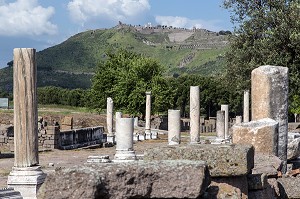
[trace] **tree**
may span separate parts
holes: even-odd
[[[227,80],[232,89],[237,90],[250,89],[250,81],[251,71],[255,68],[261,65],[276,65],[289,67],[290,73],[290,91],[291,95],[295,95],[299,91],[300,81],[300,76],[299,72],[300,66],[300,27],[299,14],[300,4],[299,0],[228,0],[224,0],[223,6],[231,11],[232,22],[236,25],[235,30],[230,39],[230,48],[226,56],[228,69],[227,72]]]
[[[295,122],[297,122],[297,115],[300,114],[300,96],[298,95],[294,95],[292,98],[291,102],[289,106],[290,112],[294,114]]]
[[[90,107],[101,110],[106,108],[106,101],[107,97],[113,97],[115,109],[124,111],[133,115],[145,114],[145,92],[149,90],[153,90],[156,85],[156,78],[161,77],[162,73],[162,67],[154,60],[135,53],[121,49],[116,52],[110,51],[106,53],[107,57],[107,61],[99,63],[97,70],[92,80],[91,96]],[[155,94],[154,96],[153,102],[155,105]]]

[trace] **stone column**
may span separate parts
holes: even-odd
[[[145,124],[145,129],[146,139],[151,139],[151,91],[147,91],[149,92],[146,92],[146,107]]]
[[[116,141],[116,153],[114,158],[114,162],[125,161],[131,161],[136,160],[136,156],[134,151],[133,148],[133,143],[134,123],[134,118],[118,118],[117,121]]]
[[[115,141],[115,136],[113,132],[113,102],[112,98],[108,97],[110,98],[107,98],[107,142],[112,143],[116,142]]]
[[[110,98],[107,98],[107,134],[111,136],[113,135],[113,102],[112,98],[108,97]]]
[[[225,138],[226,140],[229,136],[229,106],[227,105],[221,105],[221,110],[225,111]]]
[[[8,187],[13,188],[17,191],[19,191],[24,198],[36,198],[37,190],[44,181],[45,175],[42,171],[39,165],[38,150],[38,126],[37,122],[38,120],[36,86],[37,79],[36,54],[36,50],[31,48],[16,48],[14,51],[14,61],[13,72],[14,90],[13,88],[14,96],[14,155],[14,166],[8,177]]]
[[[249,109],[250,111],[249,106],[249,90],[245,90],[244,93],[244,107],[243,112],[244,122],[248,122],[250,121],[249,114]]]
[[[122,118],[122,112],[116,112],[115,115],[115,132],[117,132],[118,123],[118,119]],[[117,135],[116,134],[114,135],[116,139]],[[113,140],[115,141],[117,139]]]
[[[236,116],[236,120],[235,124],[241,124],[242,122],[242,116]],[[244,120],[244,122],[245,122],[245,121]]]
[[[192,144],[196,144],[200,142],[200,95],[199,86],[191,86],[190,89],[190,143]]]
[[[181,140],[181,133],[180,116],[180,110],[168,110],[168,144],[171,145],[175,145],[180,144]]]
[[[225,139],[225,111],[219,110],[221,111],[217,111],[216,131],[217,133],[217,139]]]
[[[138,117],[135,117],[134,120],[134,127],[138,127]]]
[[[253,70],[251,76],[251,94],[252,102],[251,106],[252,110],[252,120],[257,120],[265,118],[271,118],[279,123],[278,131],[279,129],[278,144],[278,156],[284,163],[282,172],[286,173],[287,157],[288,131],[288,85],[289,81],[288,74],[288,68],[279,66],[271,66],[267,65],[265,66],[261,66]]]

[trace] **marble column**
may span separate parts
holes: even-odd
[[[190,89],[190,143],[192,144],[196,144],[200,142],[200,93],[199,86],[191,86]]]
[[[248,122],[250,121],[249,114],[249,109],[250,111],[249,106],[249,90],[245,90],[244,93],[244,103],[243,112],[244,122]]]
[[[117,132],[118,123],[118,119],[122,118],[122,112],[116,112],[115,115],[115,132]],[[114,137],[115,135],[115,141],[117,136],[115,133]]]
[[[225,139],[225,111],[219,110],[221,111],[217,111],[217,118],[216,125],[217,139]]]
[[[108,135],[113,136],[113,102],[112,98],[108,97],[110,98],[107,98],[107,133]]]
[[[115,136],[113,132],[113,102],[112,98],[108,97],[110,98],[107,98],[107,142],[112,143],[116,142],[115,141]]]
[[[146,92],[146,106],[145,123],[145,129],[146,139],[151,139],[151,91],[147,91],[149,92]]]
[[[252,120],[257,120],[267,118],[271,118],[279,123],[278,132],[279,130],[278,139],[278,156],[283,162],[282,172],[285,173],[287,165],[287,156],[288,134],[288,101],[289,79],[288,74],[289,72],[287,67],[275,66],[265,65],[267,66],[261,66],[253,70],[251,74],[251,100],[252,116]]]
[[[181,140],[181,128],[180,121],[181,123],[180,116],[180,110],[168,110],[168,145],[175,145],[180,144]]]
[[[119,118],[117,123],[116,140],[117,144],[116,145],[116,153],[114,158],[114,162],[132,161],[137,159],[134,151],[133,148],[133,143],[134,123],[134,118]]]
[[[45,176],[39,165],[38,148],[38,126],[37,121],[38,121],[36,85],[37,79],[36,50],[31,48],[16,48],[14,51],[14,57],[13,76],[14,86],[13,90],[14,96],[14,160],[14,166],[10,174],[9,174],[7,183],[9,188],[13,188],[17,191],[19,191],[24,198],[36,198],[36,194],[39,187],[44,182]]]
[[[229,105],[221,105],[221,110],[225,111],[225,138],[226,140],[229,136]]]

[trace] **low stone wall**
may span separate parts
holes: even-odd
[[[38,133],[39,142],[38,143],[40,149],[73,149],[86,146],[98,144],[102,144],[103,139],[104,127],[100,126],[77,129],[67,130],[61,131],[58,126],[47,126],[44,128],[39,130]],[[0,147],[6,148],[8,150],[14,151],[14,133],[13,126],[1,126],[0,131]]]
[[[103,137],[104,127],[100,126],[96,127],[94,127],[78,129],[69,130],[60,132],[60,136],[59,149],[72,149],[91,145],[100,144],[102,143]]]

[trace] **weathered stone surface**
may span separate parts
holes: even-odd
[[[173,146],[159,147],[146,150],[144,154],[144,161],[163,160],[201,160],[206,161],[210,171],[212,177],[227,176],[237,176],[244,175],[248,174],[254,165],[254,150],[252,146],[248,145],[209,145],[201,144],[199,145]]]
[[[29,48],[15,48],[14,51],[14,65],[13,69],[14,89],[14,137],[15,158],[14,165],[16,167],[28,167],[36,165],[39,163],[38,154],[38,127],[37,122],[38,118],[37,105],[36,85],[37,79],[36,70],[37,72],[36,59],[36,50]]]
[[[282,171],[285,172],[286,170],[287,156],[287,148],[288,140],[287,142],[288,126],[288,87],[289,83],[288,72],[288,67],[272,66],[266,65],[268,66],[261,66],[253,70],[251,76],[251,84],[252,120],[256,120],[265,118],[269,118],[273,119],[279,123],[278,132],[279,130],[278,143],[278,156],[283,162],[283,166]]]
[[[231,198],[238,199],[247,199],[248,197],[248,192],[247,177],[245,176],[235,176],[233,177],[213,178],[212,177],[212,181],[210,187],[217,187],[218,192],[217,190],[216,198],[223,199],[227,199]]]
[[[300,193],[299,189],[300,179],[299,177],[289,177],[285,178],[281,178],[277,179],[277,183],[278,182],[280,186],[279,185],[280,191],[280,198],[286,198],[293,199],[300,198]]]
[[[180,144],[181,140],[181,133],[180,116],[180,110],[173,110],[169,109],[168,112],[168,144],[171,145],[175,145]]]
[[[248,185],[248,189],[251,190],[257,190],[264,189],[266,188],[268,183],[267,182],[267,175],[264,173],[260,173],[262,174],[249,174],[247,175]]]
[[[262,153],[256,153],[254,159],[254,167],[252,170],[252,174],[259,174],[264,173],[269,177],[277,177],[278,173],[278,171],[280,171],[282,166],[282,162],[277,156],[264,154]]]
[[[233,143],[240,144],[251,144],[255,147],[255,152],[264,152],[262,153],[277,155],[278,149],[277,150],[278,144],[278,124],[279,123],[274,120],[268,118],[262,119],[255,121],[253,121],[246,123],[237,124],[232,127],[232,137]]]
[[[288,143],[287,154],[287,158],[288,160],[292,160],[298,158],[300,155],[300,138],[296,138],[296,139]]]
[[[203,161],[156,161],[149,163],[139,162],[118,164],[112,163],[83,166],[79,166],[68,168],[58,170],[54,173],[49,174],[45,182],[40,189],[38,199],[71,198],[98,198],[105,199],[110,198],[114,199],[137,198],[197,198],[202,195],[210,183],[209,173],[207,167]]]

